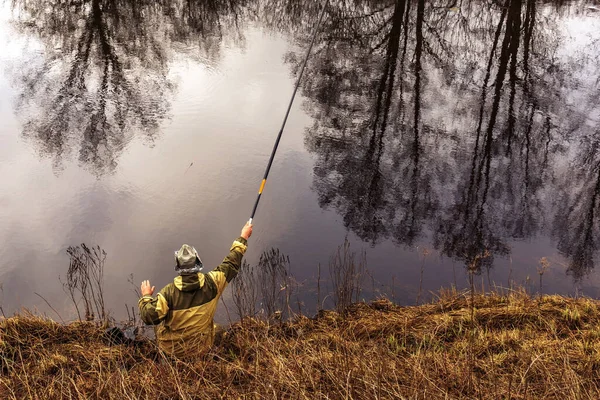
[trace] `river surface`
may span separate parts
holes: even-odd
[[[366,251],[368,272],[361,297],[368,300],[385,295],[404,305],[426,300],[441,287],[468,287],[470,270],[478,288],[524,286],[528,291],[600,297],[599,253],[600,243],[600,7],[591,2],[512,0],[498,1],[330,1],[258,209],[246,259],[255,266],[262,252],[275,247],[287,256],[297,286],[293,301],[305,310],[315,310],[318,268],[321,264],[321,303],[331,308],[329,259],[347,237],[354,252]],[[25,306],[53,315],[46,302],[65,318],[74,318],[74,308],[63,286],[70,259],[66,249],[84,243],[105,250],[104,291],[106,305],[118,319],[137,301],[134,289],[145,278],[160,288],[173,278],[173,252],[186,242],[197,248],[207,268],[218,265],[248,217],[321,8],[317,2],[269,0],[198,0],[180,1],[90,0],[57,2],[12,0],[0,5],[0,304],[6,314]]]

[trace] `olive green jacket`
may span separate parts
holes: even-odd
[[[148,324],[156,325],[156,336],[159,347],[168,354],[178,357],[183,357],[207,349],[212,345],[214,338],[214,329],[213,318],[216,311],[218,300],[227,285],[237,274],[241,265],[242,258],[247,248],[247,240],[240,237],[234,241],[229,254],[218,267],[206,274],[202,273],[183,274],[177,277],[160,291],[155,299],[149,295],[143,296],[138,303],[142,320]]]

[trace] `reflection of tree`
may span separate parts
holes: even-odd
[[[483,260],[491,266],[493,254],[508,254],[509,248],[500,237],[520,238],[529,236],[535,232],[535,218],[532,214],[539,182],[534,186],[530,181],[530,164],[531,138],[534,109],[519,115],[530,114],[523,122],[526,139],[523,143],[524,150],[514,155],[511,149],[514,140],[517,117],[515,110],[517,79],[517,63],[521,41],[523,41],[524,66],[528,66],[529,48],[535,18],[531,14],[531,7],[527,3],[525,23],[523,28],[521,16],[523,0],[511,0],[500,10],[486,67],[481,93],[475,141],[468,186],[464,189],[461,202],[454,207],[454,216],[440,225],[436,238],[443,243],[442,248],[446,254],[463,258],[468,265],[475,260]],[[503,84],[508,77],[509,93],[506,122],[504,127],[497,129],[498,117],[503,99]],[[498,57],[490,110],[487,106],[487,89],[496,57]],[[519,161],[523,162],[524,176],[518,176],[515,183],[513,173]],[[505,166],[499,157],[500,149],[506,145],[505,155],[509,159]],[[508,208],[511,212],[498,215],[492,215],[500,207]],[[494,159],[499,163],[492,176],[491,164]],[[496,192],[496,199],[489,199],[490,189]],[[484,258],[479,257],[487,250],[491,256]],[[517,199],[514,194],[521,190],[524,194]],[[504,225],[509,231],[502,231],[498,228]],[[507,177],[506,181],[499,179],[501,174]],[[484,130],[484,121],[487,115],[487,125]],[[523,39],[521,32],[526,32]]]
[[[564,94],[576,86],[566,78],[572,67],[560,62],[555,55],[560,44],[556,27],[562,14],[571,12],[567,6],[556,6],[560,11],[549,16],[547,6],[541,6],[533,0],[508,0],[504,3],[468,1],[450,5],[399,0],[386,6],[367,2],[353,8],[346,3],[331,5],[330,18],[323,34],[325,42],[316,50],[303,92],[310,100],[306,107],[315,118],[314,124],[307,132],[306,142],[309,150],[317,154],[314,183],[321,205],[334,207],[344,218],[344,224],[362,238],[373,242],[390,237],[399,243],[411,245],[420,237],[431,233],[434,245],[448,256],[458,258],[478,269],[492,266],[494,255],[507,255],[510,251],[507,240],[531,238],[544,227],[544,215],[551,210],[552,203],[543,198],[549,184],[572,185],[571,181],[557,182],[552,163],[565,152],[562,118],[566,117]],[[574,243],[588,243],[582,235],[561,245],[575,250]],[[596,197],[588,196],[587,207],[597,207]],[[581,224],[581,231],[598,229],[589,224]],[[584,249],[594,249],[590,244],[583,244]]]
[[[245,14],[245,9],[249,0],[162,0],[164,11],[167,21],[173,25],[173,31],[170,36],[171,40],[188,44],[194,43],[199,47],[201,56],[215,62],[220,57],[221,43],[225,41],[230,41],[238,45],[242,44],[244,39],[239,29],[242,18]]]
[[[568,171],[570,181],[579,183],[578,187],[570,187],[562,191],[560,205],[554,223],[555,233],[558,237],[558,249],[571,260],[567,271],[578,280],[594,268],[594,254],[600,247],[600,139],[599,132],[594,132],[593,137],[584,139],[582,146],[582,156],[578,165],[574,166],[575,173]]]
[[[304,87],[306,93],[320,103],[313,110],[318,116],[313,127],[307,132],[307,144],[311,150],[326,155],[318,159],[315,169],[315,186],[320,196],[321,206],[332,204],[344,215],[345,224],[362,238],[373,242],[391,235],[403,243],[412,243],[420,235],[421,225],[420,220],[435,209],[435,199],[419,196],[424,193],[420,188],[429,186],[430,174],[424,169],[421,154],[421,60],[424,43],[422,36],[425,3],[421,1],[417,4],[416,29],[409,25],[410,2],[399,1],[395,5],[372,12],[365,20],[382,21],[382,26],[365,28],[368,34],[357,32],[360,17],[342,16],[338,22],[342,28],[332,22],[330,29],[340,29],[339,40],[329,42],[321,49],[313,66],[312,78]],[[408,113],[404,98],[396,96],[398,88],[405,90],[397,70],[407,63],[407,38],[413,33],[408,30],[414,30],[417,38],[413,77],[412,117],[406,119],[400,116]],[[350,44],[353,39],[370,45],[357,49]],[[331,15],[344,15],[348,10],[333,10]],[[378,14],[389,12],[389,18],[379,18]],[[326,35],[337,36],[328,31]]]
[[[44,45],[47,53],[43,64],[36,63],[23,69],[21,78],[22,88],[19,105],[20,112],[26,115],[24,134],[39,146],[41,152],[54,158],[58,165],[72,146],[79,147],[79,161],[98,174],[109,172],[115,168],[120,151],[137,131],[152,142],[169,110],[169,98],[173,85],[167,75],[172,42],[186,42],[193,36],[209,38],[214,42],[223,37],[219,13],[233,13],[236,9],[236,2],[205,1],[163,2],[128,0],[88,0],[59,2],[15,2],[14,7],[19,16],[20,26],[27,32],[35,33]],[[215,56],[215,51],[204,47],[206,54]]]

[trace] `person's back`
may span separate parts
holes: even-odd
[[[218,301],[226,286],[238,273],[247,245],[247,240],[252,232],[252,224],[246,224],[242,230],[241,236],[233,242],[229,254],[218,267],[206,274],[200,272],[202,264],[195,249],[191,246],[185,245],[175,254],[177,277],[159,292],[156,299],[152,298],[154,289],[147,280],[142,282],[141,289],[142,297],[139,301],[140,314],[143,321],[148,324],[158,325],[156,329],[157,342],[160,348],[167,353],[181,358],[209,348],[212,344],[214,339],[214,325],[213,320],[217,307]]]

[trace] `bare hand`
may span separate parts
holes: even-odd
[[[248,221],[242,229],[241,234],[240,236],[247,240],[248,240],[252,233],[253,225],[249,222]]]
[[[141,288],[140,286],[142,296],[152,296],[154,292],[155,288],[155,286],[151,286],[149,280],[146,280],[141,283]]]

